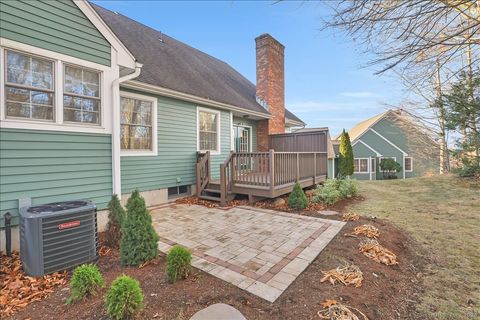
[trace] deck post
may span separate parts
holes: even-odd
[[[275,168],[274,159],[275,153],[274,149],[270,149],[269,152],[269,156],[270,162],[269,167],[270,175],[270,192],[273,198],[275,186],[274,176],[275,178]]]
[[[226,186],[226,174],[225,170],[226,168],[225,164],[221,164],[220,169],[220,205],[221,207],[225,207],[226,205],[226,197],[227,193]]]
[[[297,151],[296,156],[296,182],[299,182],[300,178],[299,173],[299,154]]]
[[[314,152],[314,162],[313,164],[314,168],[313,173],[314,173],[313,178],[313,184],[316,185],[316,163],[317,153]]]

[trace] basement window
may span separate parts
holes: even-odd
[[[190,195],[190,186],[188,185],[180,185],[182,186],[177,186],[168,188],[168,199],[171,199]]]

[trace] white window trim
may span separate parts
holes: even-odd
[[[248,152],[253,152],[253,144],[252,139],[253,131],[253,127],[248,125],[238,124],[234,124],[233,127],[241,127],[249,129],[249,147],[250,151]],[[234,143],[232,151],[235,147],[235,143]],[[233,140],[235,139],[234,137]]]
[[[354,163],[355,161],[355,160],[359,160],[359,164],[358,168],[360,168],[360,160],[366,160],[367,162],[367,171],[354,171],[354,174],[369,174],[370,172],[370,158],[354,158]]]
[[[111,113],[112,98],[111,100],[111,84],[115,77],[114,68],[51,51],[3,38],[0,38],[0,62],[2,65],[2,72],[0,72],[0,116],[1,128],[23,129],[34,130],[44,130],[108,134],[112,134],[112,126],[111,119],[106,117]],[[54,60],[54,65],[55,71],[54,76],[55,110],[54,121],[44,121],[32,119],[6,118],[5,109],[5,74],[3,71],[6,61],[6,57],[5,50],[18,51],[28,55],[36,56],[43,59]],[[101,125],[70,122],[63,123],[63,74],[64,64],[68,64],[79,67],[91,69],[100,72],[100,88],[101,104],[100,119]]]
[[[196,124],[197,149],[198,152],[205,152],[210,151],[210,154],[215,155],[220,155],[221,153],[221,112],[218,110],[201,107],[197,107]],[[217,150],[200,150],[200,143],[199,138],[200,140],[199,129],[199,113],[201,112],[205,112],[217,114],[217,120],[218,118],[217,125]]]
[[[403,168],[405,172],[413,172],[413,157],[404,157],[404,162],[403,166],[404,164]],[[405,161],[406,159],[410,159],[411,163],[411,170],[406,170]]]
[[[147,101],[152,102],[152,150],[129,150],[121,149],[120,154],[121,157],[126,156],[158,156],[158,133],[157,129],[158,125],[157,114],[157,98],[152,96],[144,95],[122,91],[120,93],[120,98],[124,97],[125,98],[130,98],[134,99]],[[117,139],[120,139],[120,136],[118,136]],[[118,120],[120,124],[120,119],[118,119]],[[120,109],[121,102],[119,106]]]

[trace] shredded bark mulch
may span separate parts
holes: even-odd
[[[188,279],[171,284],[165,280],[165,256],[161,255],[141,268],[122,267],[119,262],[118,251],[103,247],[98,264],[107,284],[97,295],[69,306],[64,303],[69,295],[68,283],[62,284],[44,299],[30,303],[23,309],[5,319],[107,319],[103,303],[104,296],[108,287],[115,277],[126,274],[139,280],[145,296],[145,308],[134,319],[144,319],[187,320],[196,312],[212,304],[221,302],[232,305],[243,313],[248,320],[307,319],[319,319],[318,311],[324,310],[322,303],[329,298],[343,305],[358,309],[370,319],[415,319],[415,303],[421,291],[419,284],[423,262],[422,257],[416,255],[415,243],[403,233],[391,225],[379,219],[368,219],[361,217],[358,221],[350,222],[343,229],[311,264],[274,303],[270,303],[195,268],[192,274]],[[373,224],[382,232],[382,244],[396,253],[400,264],[388,266],[373,261],[358,251],[359,238],[347,237],[343,233],[352,233],[354,228],[364,224]],[[333,269],[348,263],[356,265],[363,272],[362,287],[346,286],[337,284],[333,285],[328,281],[320,282],[325,275],[322,271]],[[311,216],[322,216],[311,211]],[[340,220],[341,216],[333,218]]]

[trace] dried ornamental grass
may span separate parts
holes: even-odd
[[[352,285],[357,288],[361,286],[363,279],[363,274],[359,267],[355,265],[351,264],[352,265],[347,265],[343,267],[338,267],[334,269],[327,271],[321,271],[325,275],[319,282],[323,282],[328,281],[333,285],[338,281],[345,285],[345,286]]]
[[[18,252],[13,252],[11,258],[0,253],[0,318],[9,316],[26,307],[31,302],[42,300],[55,290],[52,290],[56,287],[66,284],[66,272],[58,272],[40,277],[30,277],[25,274],[22,269],[20,257]]]
[[[344,213],[342,216],[342,220],[345,221],[356,221],[360,219],[358,218],[360,218],[358,214],[352,213]]]
[[[374,239],[378,238],[380,234],[378,228],[372,225],[364,224],[365,225],[358,226],[354,228],[353,234],[356,235],[360,235],[365,236],[369,238],[374,238]]]
[[[382,246],[375,240],[371,239],[368,239],[360,243],[359,247],[359,251],[363,253],[366,256],[372,259],[377,262],[382,263],[386,265],[393,265],[398,264],[397,258],[395,254],[389,250]]]
[[[358,320],[362,319],[364,320],[368,320],[368,317],[359,310],[355,308],[343,305],[334,300],[326,300],[322,305],[324,309],[317,312],[317,314],[321,319],[336,320]],[[359,318],[352,310],[356,311],[363,318]]]

